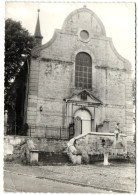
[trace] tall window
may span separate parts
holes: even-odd
[[[82,52],[81,52],[76,55],[75,66],[75,86],[79,88],[83,88],[88,89],[92,88],[92,60],[89,54]]]

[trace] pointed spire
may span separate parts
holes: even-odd
[[[39,15],[40,9],[36,10],[38,11],[38,15],[37,22],[34,35],[36,40],[36,45],[41,45],[42,44],[42,40],[43,38],[41,34],[40,26]]]

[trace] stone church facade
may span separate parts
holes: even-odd
[[[38,134],[40,125],[41,126],[69,128],[74,124],[74,136],[84,133],[93,132],[114,132],[116,123],[120,123],[120,130],[131,139],[133,135],[133,112],[132,89],[132,72],[130,62],[122,57],[116,50],[114,46],[111,38],[106,37],[106,32],[103,24],[96,14],[92,11],[85,7],[83,7],[72,12],[65,20],[61,29],[60,30],[56,29],[52,38],[50,41],[43,45],[42,44],[42,37],[40,29],[39,14],[35,32],[35,36],[37,45],[32,51],[28,81],[28,92],[26,96],[25,109],[25,119],[29,126],[37,126],[33,135]]]

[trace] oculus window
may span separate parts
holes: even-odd
[[[82,30],[80,33],[80,37],[84,40],[87,40],[89,38],[89,34],[86,30]]]

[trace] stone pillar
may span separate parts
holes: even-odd
[[[33,162],[38,162],[38,158],[39,150],[31,150],[30,153],[30,160],[31,164]]]
[[[95,119],[96,121],[95,117],[96,119],[95,115],[96,109],[94,106],[93,109],[92,116],[93,114],[92,118],[93,116],[92,121],[92,132],[96,132],[96,124]]]
[[[106,165],[109,165],[108,158],[108,152],[105,152],[104,155],[104,163],[102,164]]]

